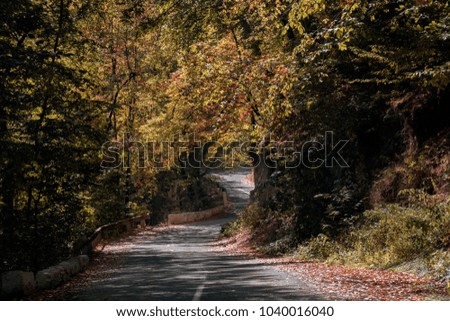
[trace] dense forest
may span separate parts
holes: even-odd
[[[102,224],[151,211],[164,173],[176,167],[161,156],[165,148],[155,148],[142,167],[139,142],[177,142],[174,138],[195,136],[195,140],[220,142],[224,145],[246,141],[247,160],[264,165],[255,168],[256,187],[249,207],[227,232],[250,231],[263,250],[275,254],[293,251],[308,259],[386,267],[413,261],[441,274],[449,268],[450,224],[450,85],[450,8],[447,1],[413,0],[266,0],[17,0],[0,2],[0,271],[19,269],[36,271],[68,256],[80,238]],[[332,132],[334,142],[346,140],[341,159],[333,158],[324,166],[313,166]],[[109,155],[121,155],[121,166],[111,166],[111,157],[105,157],[105,145]],[[311,163],[292,166],[298,156]],[[290,142],[282,154],[278,147]]]

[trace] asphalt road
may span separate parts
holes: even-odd
[[[125,258],[113,269],[108,274],[107,278],[84,282],[84,285],[71,290],[64,299],[73,300],[126,300],[140,301],[221,300],[324,300],[316,294],[305,284],[298,280],[295,276],[271,266],[267,266],[255,260],[237,256],[232,256],[214,250],[213,242],[217,240],[222,225],[232,219],[235,212],[240,210],[248,201],[248,197],[252,187],[244,178],[247,173],[242,171],[236,173],[220,174],[223,184],[227,190],[234,205],[228,217],[176,227],[159,236],[139,239],[129,250]]]

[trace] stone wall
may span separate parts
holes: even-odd
[[[203,176],[194,176],[190,174],[182,173],[175,171],[167,171],[158,173],[156,180],[158,183],[157,193],[149,199],[149,209],[151,213],[151,225],[157,225],[166,222],[169,214],[174,213],[203,211],[214,207],[222,205],[222,189],[219,184]]]
[[[229,209],[231,204],[229,202],[227,193],[223,191],[223,205],[218,206],[213,208],[201,211],[191,212],[178,213],[168,214],[168,224],[173,225],[189,223],[206,220],[225,214]]]
[[[8,299],[18,298],[29,295],[36,291],[38,291],[55,288],[61,284],[68,281],[71,277],[84,270],[89,265],[89,257],[87,254],[91,253],[101,241],[107,239],[112,236],[137,228],[146,226],[149,216],[146,215],[123,220],[100,227],[75,251],[81,254],[59,264],[39,271],[37,273],[20,271],[9,271],[1,274],[0,281],[0,297]]]
[[[0,285],[2,298],[15,298],[29,295],[38,290],[52,289],[64,282],[68,281],[72,276],[84,270],[89,263],[89,257],[84,254],[63,262],[55,266],[50,267],[44,270],[38,271],[35,275],[33,272],[15,271],[4,272],[1,276],[1,281]]]
[[[149,219],[148,215],[127,219],[103,226],[97,229],[77,251],[83,254],[72,258],[59,264],[37,272],[38,273],[19,271],[9,271],[1,274],[0,281],[0,297],[7,299],[18,298],[29,295],[37,291],[55,288],[61,284],[68,281],[71,277],[84,270],[89,265],[89,256],[85,254],[90,254],[101,241],[111,236],[140,227],[146,226]],[[168,215],[168,224],[181,224],[209,219],[226,213],[231,205],[226,192],[222,191],[221,187],[217,186],[213,186],[211,194],[217,193],[221,196],[220,201],[221,205],[206,210],[171,214]],[[214,203],[219,203],[217,196]]]

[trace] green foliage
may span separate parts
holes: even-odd
[[[270,133],[273,140],[295,140],[299,149],[306,140],[321,141],[324,131],[333,131],[336,136],[350,141],[344,156],[351,168],[283,169],[255,189],[253,203],[240,219],[244,227],[261,236],[261,243],[266,245],[286,237],[302,244],[299,251],[305,258],[344,262],[359,262],[386,267],[423,256],[428,259],[437,250],[444,251],[439,243],[448,225],[448,205],[431,205],[426,198],[412,204],[407,196],[397,194],[402,189],[422,189],[431,194],[448,195],[448,137],[448,114],[449,80],[448,57],[450,43],[448,24],[450,8],[447,2],[406,0],[394,1],[268,1],[248,4],[244,1],[235,1],[230,17],[236,21],[234,33],[241,55],[246,63],[246,78],[241,80],[247,100],[247,107],[253,111],[252,136],[262,140]],[[292,224],[292,230],[282,228],[284,220]],[[377,206],[376,210],[364,212],[371,206]],[[385,202],[401,204],[383,206]]]
[[[391,268],[407,262],[426,262],[410,268],[414,270],[426,269],[439,276],[446,276],[450,263],[447,249],[448,243],[448,227],[450,223],[450,206],[447,200],[443,200],[439,198],[430,196],[422,192],[410,190],[404,192],[409,194],[410,200],[410,205],[406,206],[395,204],[386,205],[372,210],[366,211],[362,220],[358,226],[343,233],[337,238],[332,239],[322,234],[301,245],[298,250],[298,255],[303,258],[336,263],[359,264],[372,267]]]
[[[221,235],[224,237],[231,237],[235,235],[240,231],[241,231],[244,226],[244,224],[242,220],[235,220],[228,223],[223,227],[221,231]]]
[[[239,218],[234,225],[233,223],[227,233],[230,234],[239,227],[246,227],[252,234],[252,238],[258,241],[261,246],[265,247],[265,251],[275,254],[283,253],[285,251],[289,249],[292,244],[294,233],[294,227],[293,220],[295,217],[292,212],[270,209],[254,203],[249,205],[239,216]]]
[[[373,264],[380,266],[394,265],[406,261],[410,261],[421,256],[428,256],[435,251],[443,246],[444,240],[448,233],[448,227],[450,223],[450,205],[446,202],[437,202],[425,194],[421,194],[413,193],[415,199],[412,205],[405,207],[394,204],[366,212],[365,217],[367,224],[356,232],[355,247],[358,254],[364,261],[369,262],[373,260]]]
[[[430,143],[439,133],[448,131],[449,63],[450,42],[448,20],[450,9],[447,2],[426,0],[374,1],[273,0],[265,1],[230,0],[222,1],[181,0],[147,1],[18,0],[1,2],[0,8],[0,210],[1,270],[15,268],[35,270],[69,254],[74,241],[97,226],[126,216],[146,212],[161,189],[161,178],[155,169],[141,169],[133,145],[137,141],[172,141],[174,136],[197,133],[196,139],[215,139],[225,143],[240,140],[262,140],[270,135],[276,141],[295,141],[298,149],[308,140],[322,141],[324,131],[333,131],[336,137],[351,140],[345,156],[351,168],[294,169],[283,171],[255,191],[255,202],[242,216],[240,222],[278,251],[310,239],[308,256],[326,258],[334,247],[341,251],[337,236],[354,227],[370,198],[372,203],[405,201],[397,191],[410,188],[424,188],[429,193],[448,194],[448,144],[436,146]],[[419,252],[431,252],[437,245],[426,238],[441,228],[440,218],[432,217],[432,209],[405,204],[367,212],[368,236],[372,260],[378,264],[408,260]],[[121,148],[125,166],[105,171],[99,170],[101,145],[108,139]],[[390,239],[394,232],[408,230],[413,239]],[[393,227],[382,222],[391,220],[388,211],[405,220],[404,226],[392,218]],[[392,246],[387,257],[381,250],[383,242]],[[431,161],[432,152],[441,155]],[[371,235],[378,228],[379,236]]]
[[[1,89],[1,112],[0,193],[2,197],[0,221],[1,270],[18,268],[36,270],[67,256],[73,243],[84,229],[88,213],[83,211],[83,192],[89,182],[97,173],[96,165],[99,161],[97,147],[105,136],[94,126],[94,120],[99,114],[98,106],[94,103],[89,91],[90,79],[79,66],[82,47],[79,43],[79,34],[75,31],[72,17],[74,13],[65,1],[24,1],[14,4],[7,2],[1,4],[2,22],[2,31],[0,35],[1,59],[0,77]]]
[[[339,247],[338,243],[332,240],[324,234],[320,234],[313,238],[303,245],[300,245],[297,250],[296,255],[300,258],[305,260],[320,261],[326,261],[331,257],[339,255]]]

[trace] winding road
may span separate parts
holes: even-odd
[[[243,170],[218,174],[222,184],[227,190],[233,206],[227,217],[175,227],[162,234],[151,237],[136,237],[124,258],[108,272],[108,278],[89,280],[89,275],[82,285],[72,288],[64,297],[68,300],[81,300],[158,301],[215,300],[323,300],[323,298],[294,276],[273,266],[267,266],[254,259],[229,255],[214,249],[221,227],[235,217],[235,213],[243,208],[247,203],[252,186],[244,179],[248,173]]]

